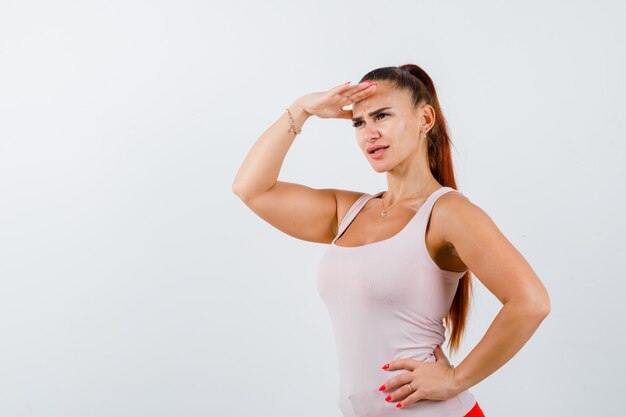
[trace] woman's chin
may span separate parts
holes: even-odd
[[[388,171],[388,168],[386,164],[372,164],[372,168],[378,173],[383,173]]]

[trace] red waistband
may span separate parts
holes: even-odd
[[[478,404],[478,402],[476,402],[474,406],[464,417],[485,417],[484,413],[483,412]]]

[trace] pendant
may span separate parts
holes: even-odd
[[[380,217],[383,218],[387,215],[387,211],[385,210],[380,213]]]

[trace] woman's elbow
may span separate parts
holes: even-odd
[[[526,320],[531,319],[535,319],[539,322],[543,321],[543,319],[549,315],[551,308],[550,298],[545,290],[533,292],[528,292],[525,294],[518,294],[510,300],[512,308],[516,308],[520,315],[522,315]]]
[[[534,295],[528,303],[529,304],[529,308],[536,317],[541,321],[548,316],[551,310],[551,305],[550,298],[547,292],[544,290]]]

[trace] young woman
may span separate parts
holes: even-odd
[[[351,86],[349,82],[325,91],[298,97],[280,118],[259,137],[237,173],[232,189],[252,211],[275,227],[298,239],[329,244],[320,262],[317,278],[318,291],[329,311],[334,331],[340,368],[340,395],[338,405],[345,417],[388,417],[394,407],[404,409],[404,416],[427,417],[484,416],[469,388],[486,378],[513,357],[529,339],[550,311],[549,295],[532,268],[483,210],[457,190],[450,152],[450,140],[432,80],[419,66],[409,65],[379,68],[367,73],[357,85]],[[387,189],[374,194],[336,189],[319,189],[277,180],[284,157],[305,121],[310,117],[352,119],[359,148],[376,172],[386,173]],[[450,351],[457,352],[468,312],[472,286],[470,270],[504,305],[479,343],[456,368],[452,367],[440,348],[448,328]],[[342,109],[352,103],[352,110]]]

